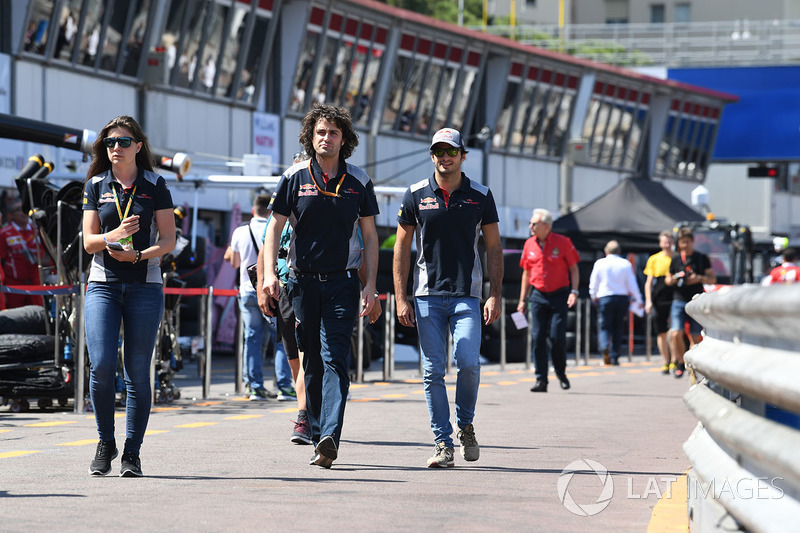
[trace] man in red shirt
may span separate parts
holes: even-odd
[[[536,380],[531,392],[547,392],[548,378],[548,338],[550,341],[550,356],[562,390],[570,389],[570,383],[566,375],[566,332],[568,308],[573,307],[577,300],[579,279],[579,254],[569,238],[552,232],[552,214],[546,209],[534,209],[530,223],[531,237],[525,243],[520,262],[523,271],[518,311],[524,313],[529,297],[532,315],[531,331]]]
[[[797,254],[794,248],[786,248],[782,254],[782,264],[772,269],[769,275],[762,280],[762,285],[781,284],[787,284],[800,282],[800,266],[796,266]]]
[[[37,256],[41,253],[36,229],[22,209],[22,203],[18,200],[11,203],[7,212],[8,218],[8,223],[0,229],[0,259],[4,276],[4,285],[40,285]],[[6,305],[8,309],[31,305],[43,305],[41,296],[9,293],[6,297]]]

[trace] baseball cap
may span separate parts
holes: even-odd
[[[439,143],[444,143],[457,148],[464,149],[463,139],[459,131],[451,128],[443,128],[436,132],[433,137],[430,148]]]

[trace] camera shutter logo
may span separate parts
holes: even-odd
[[[613,481],[611,476],[603,465],[590,459],[581,459],[568,464],[560,475],[558,480],[557,487],[559,498],[564,507],[572,513],[579,516],[593,516],[604,510],[609,504],[613,495]],[[596,473],[602,484],[602,490],[595,503],[581,504],[575,502],[568,490],[571,481],[576,472]]]

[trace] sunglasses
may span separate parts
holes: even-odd
[[[134,140],[130,137],[118,137],[116,138],[112,137],[108,137],[103,139],[104,145],[108,148],[113,148],[118,142],[121,148],[128,148]]]
[[[449,157],[454,157],[458,155],[461,149],[454,147],[450,148],[440,148],[432,150],[431,152],[434,156],[438,157],[442,157],[446,152]]]

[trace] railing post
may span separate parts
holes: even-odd
[[[210,394],[212,364],[211,357],[212,318],[213,300],[213,286],[209,286],[206,296],[205,323],[205,344],[204,351],[205,355],[203,383],[203,399],[207,399]]]
[[[582,298],[578,298],[576,305],[576,315],[575,330],[576,334],[575,343],[575,357],[576,365],[579,364],[581,354],[583,346],[582,345],[583,335],[582,331],[583,319],[583,307],[584,303]]]
[[[501,306],[500,323],[500,327],[501,331],[500,336],[500,340],[501,344],[500,349],[500,364],[501,372],[505,370],[507,359],[507,349],[506,326],[506,315],[505,311],[506,307],[506,298],[501,297],[500,308]]]
[[[363,370],[364,348],[363,336],[364,334],[364,317],[357,317],[357,336],[356,349],[357,353],[356,376],[356,383],[363,383]]]
[[[584,323],[584,364],[588,366],[590,358],[590,354],[591,324],[592,323],[591,316],[591,299],[587,298],[584,302],[586,319]]]
[[[530,305],[528,305],[528,311],[527,315],[528,321],[528,337],[526,345],[525,354],[525,366],[526,370],[530,370],[532,367],[531,361],[532,355],[532,344],[533,340],[532,333],[533,315],[532,310]]]
[[[85,360],[86,356],[85,351],[85,323],[84,308],[85,282],[81,281],[79,284],[78,293],[75,297],[75,304],[77,324],[75,329],[76,333],[76,347],[73,353],[74,369],[75,374],[74,409],[76,413],[83,413],[85,410],[85,377],[86,367]]]
[[[235,358],[235,393],[238,395],[242,394],[243,375],[244,327],[244,323],[239,305],[236,305],[236,314],[237,318],[236,327]]]

